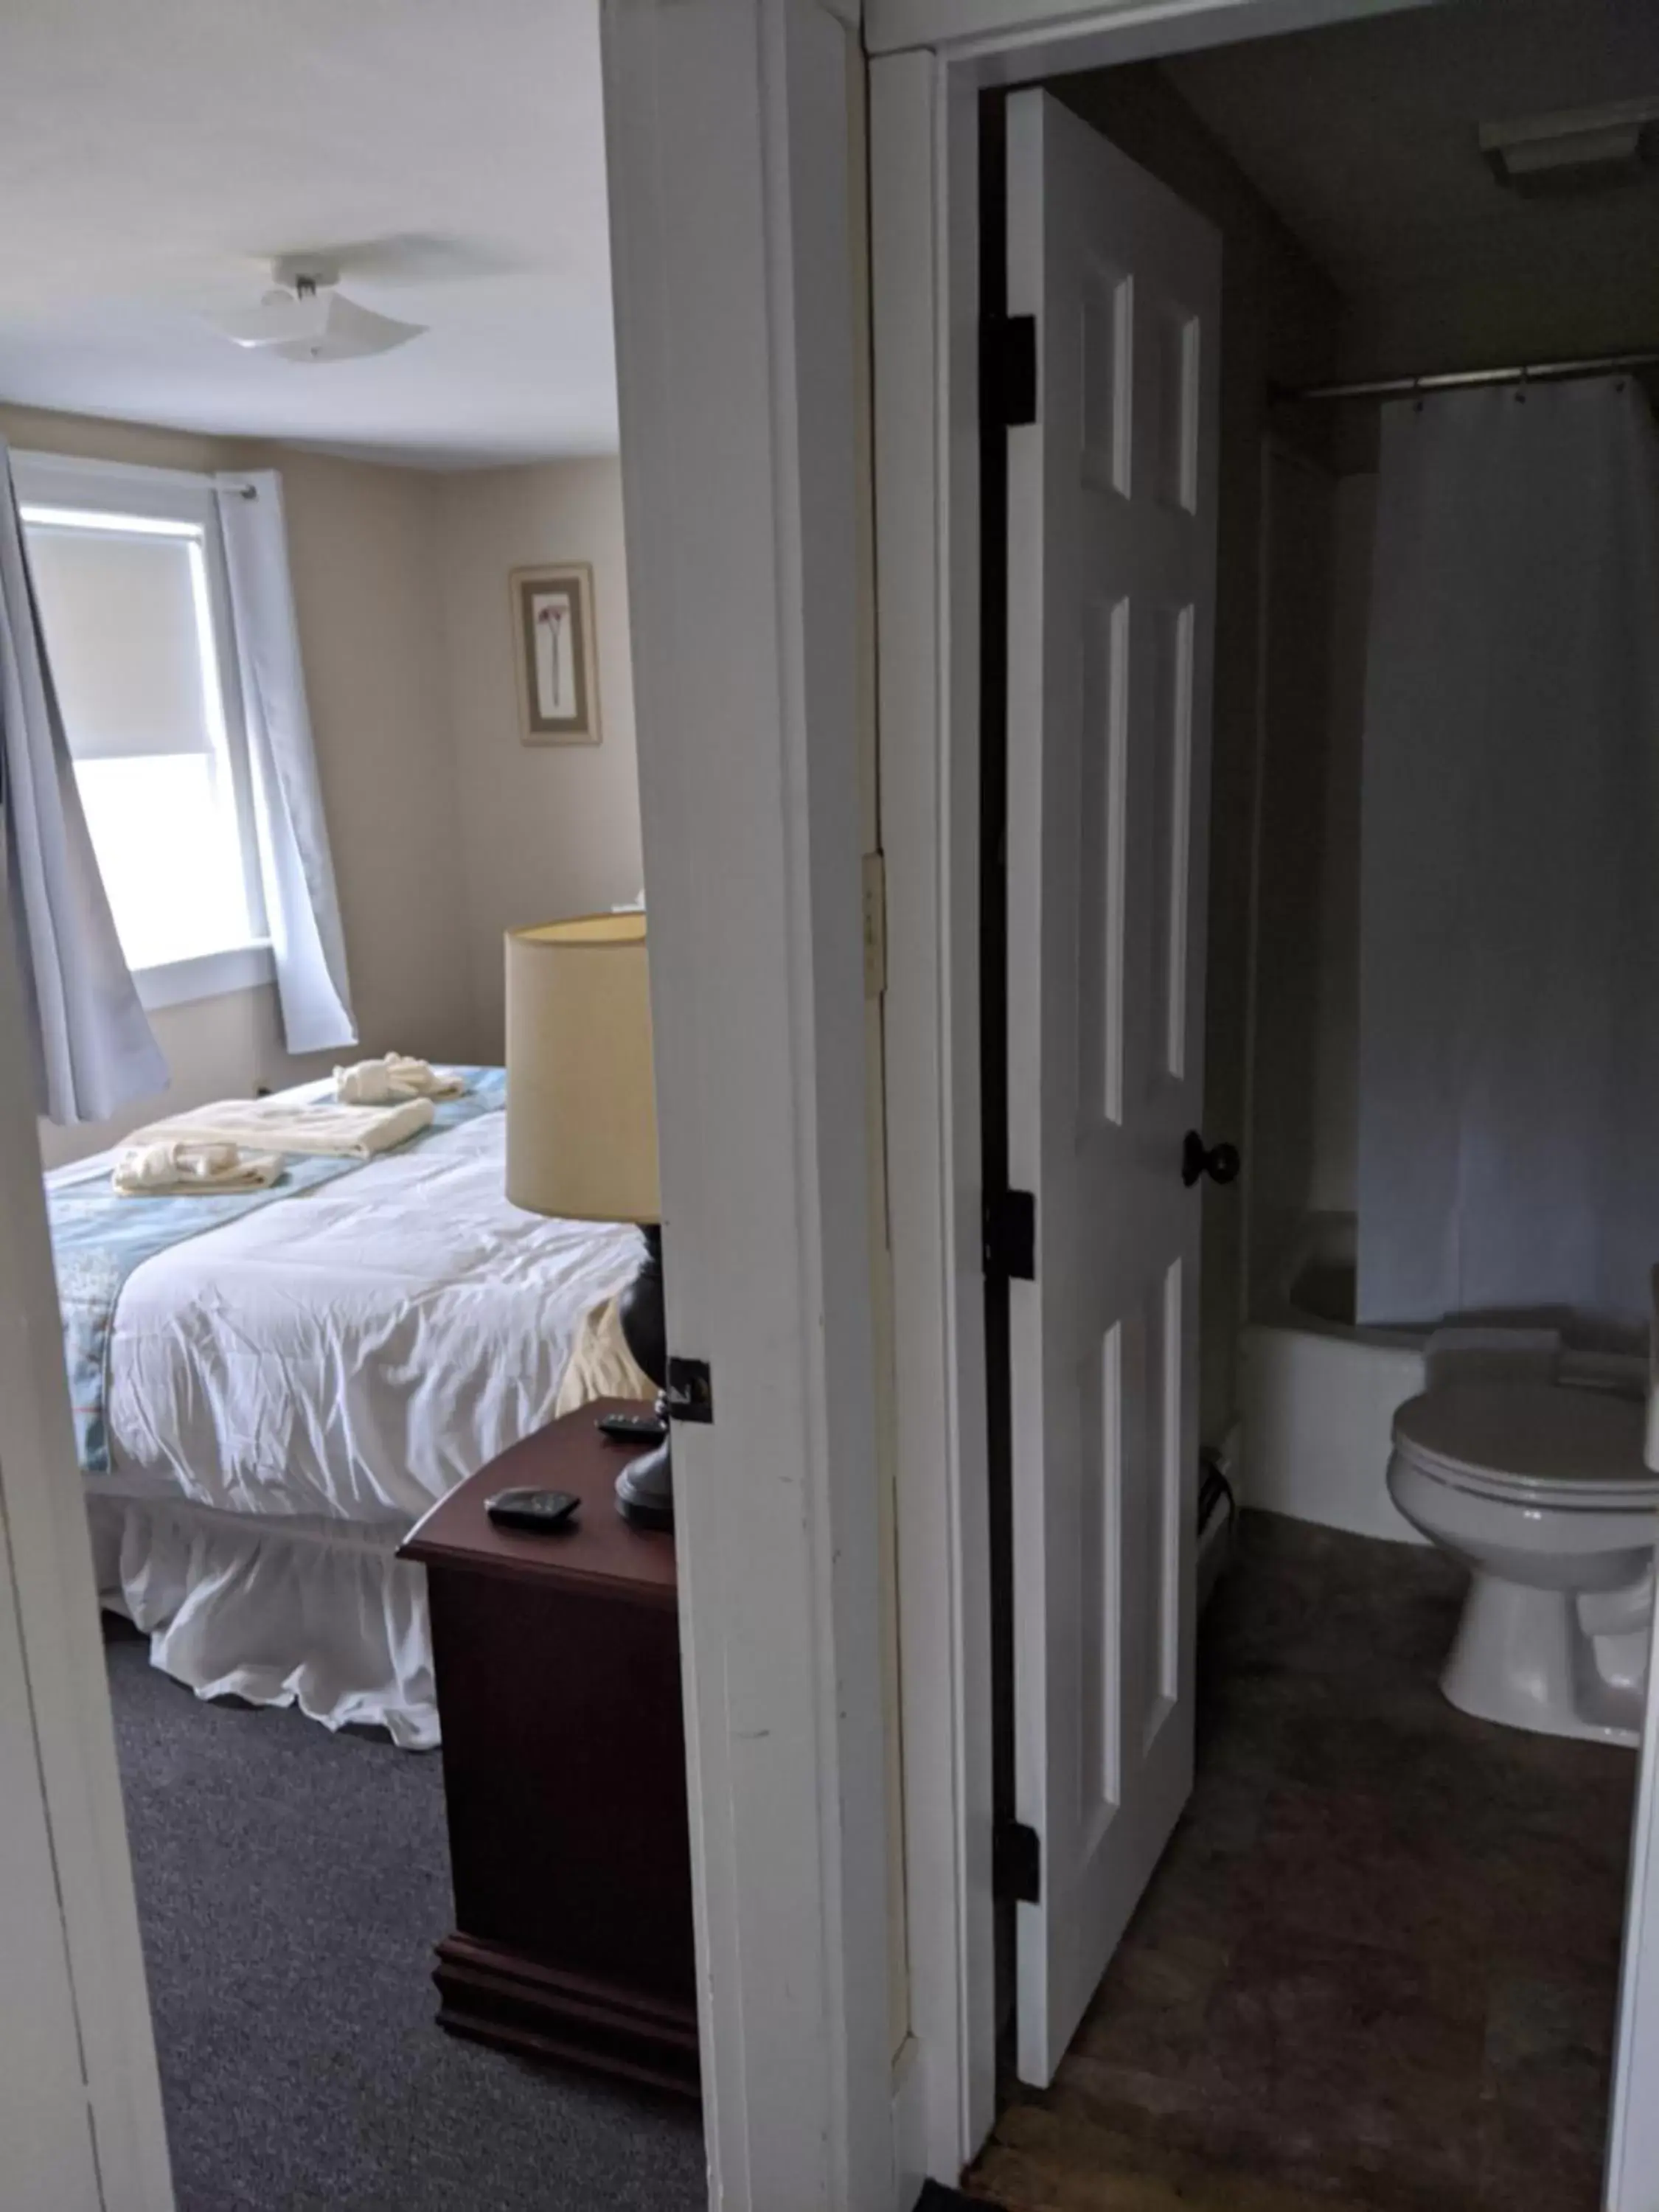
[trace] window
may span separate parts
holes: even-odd
[[[15,456],[21,515],[52,669],[91,838],[126,960],[140,975],[257,945],[265,936],[253,793],[234,673],[228,597],[214,489],[204,478]],[[205,988],[226,988],[232,979],[219,971],[198,975]]]

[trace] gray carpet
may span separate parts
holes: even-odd
[[[540,2069],[447,2036],[434,2025],[429,1947],[451,1924],[440,1762],[364,1734],[337,1738],[293,1713],[205,1705],[149,1667],[144,1643],[112,1633],[106,1650],[180,2212],[700,2212],[706,2202],[700,2120],[694,2106],[576,2070]]]

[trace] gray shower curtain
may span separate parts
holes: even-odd
[[[1362,823],[1358,1312],[1362,1322],[1422,1323],[1448,1316],[1560,1318],[1592,1340],[1635,1336],[1647,1322],[1649,1269],[1659,1260],[1659,440],[1643,392],[1628,380],[1465,392],[1384,410],[1366,696]]]

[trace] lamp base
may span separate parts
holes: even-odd
[[[674,1527],[671,1445],[666,1437],[659,1446],[631,1460],[617,1478],[615,1486],[618,1512],[635,1527],[667,1529]]]
[[[623,1336],[633,1358],[647,1376],[660,1389],[666,1376],[667,1355],[662,1271],[662,1236],[659,1224],[642,1224],[643,1248],[636,1273],[621,1296],[617,1310]],[[616,1481],[618,1512],[633,1526],[671,1529],[674,1524],[670,1443],[666,1435],[655,1448],[632,1459]],[[656,1409],[660,1415],[665,1411],[660,1397]]]

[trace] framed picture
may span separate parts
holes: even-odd
[[[523,739],[525,744],[599,744],[600,737],[593,628],[592,569],[585,563],[520,568],[511,573]]]

